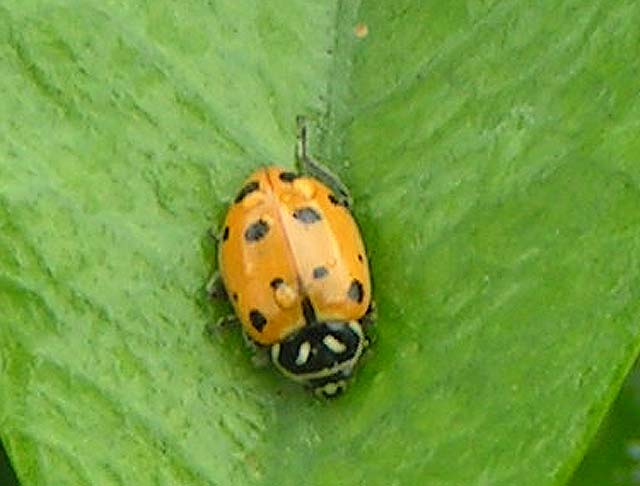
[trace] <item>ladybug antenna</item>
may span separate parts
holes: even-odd
[[[305,117],[300,115],[296,118],[297,128],[297,139],[296,156],[297,160],[302,161],[308,159],[307,150],[307,123]]]

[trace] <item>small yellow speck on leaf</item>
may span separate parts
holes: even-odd
[[[357,38],[362,39],[366,37],[368,35],[369,31],[368,26],[364,23],[360,22],[355,26],[354,31],[355,34]]]

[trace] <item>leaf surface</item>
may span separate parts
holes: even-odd
[[[640,99],[637,83],[640,61],[640,9],[635,2],[470,2],[455,4],[403,0],[396,2],[185,1],[45,2],[8,0],[0,8],[0,93],[0,165],[0,433],[22,484],[169,484],[510,484],[561,484],[570,476],[640,349],[640,298]],[[313,150],[348,183],[371,258],[379,315],[374,344],[348,393],[334,402],[319,402],[268,368],[255,368],[236,328],[205,334],[204,327],[229,311],[226,305],[208,303],[203,291],[215,254],[206,230],[219,221],[244,177],[262,163],[292,166],[296,116],[311,118]]]

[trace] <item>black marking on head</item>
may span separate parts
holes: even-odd
[[[361,336],[349,326],[342,324],[316,323],[313,325],[304,327],[280,343],[279,352],[277,356],[277,361],[280,366],[289,372],[296,375],[319,372],[323,370],[328,370],[353,359],[360,350]],[[327,336],[331,336],[345,346],[341,353],[336,353],[326,346],[323,341]],[[311,347],[307,360],[302,363],[296,362],[300,352],[300,348],[306,341]],[[324,378],[319,378],[317,383],[309,382],[315,387],[331,381],[337,381],[338,375],[337,373]],[[350,370],[339,371],[339,378],[348,376]]]
[[[259,310],[254,309],[249,312],[249,318],[253,327],[259,332],[261,333],[267,322],[267,321],[263,314]]]
[[[358,279],[354,279],[351,284],[347,292],[347,296],[352,300],[358,303],[362,303],[364,296],[363,285]]]
[[[246,241],[251,242],[256,242],[262,239],[269,232],[269,226],[264,220],[260,219],[258,221],[250,225],[245,232],[244,236]]]
[[[285,282],[284,281],[282,278],[278,277],[276,278],[274,278],[270,283],[271,288],[275,290],[281,285]]]
[[[348,203],[346,199],[342,200],[339,200],[333,193],[329,193],[328,198],[331,203],[337,206],[342,206],[346,208],[348,208]]]
[[[236,302],[238,301],[238,295],[235,291],[232,295],[233,300]]]
[[[235,203],[239,203],[240,202],[249,194],[254,191],[259,189],[259,183],[256,181],[252,181],[248,183],[239,191],[239,192],[234,201]]]
[[[344,386],[336,388],[335,392],[331,394],[324,391],[323,388],[332,383],[344,382],[348,377],[341,371],[338,372],[325,377],[308,380],[308,384],[316,391],[321,391],[322,396],[325,398],[334,398],[342,394],[344,390]]]
[[[316,279],[320,279],[324,277],[328,274],[328,269],[324,266],[319,266],[313,269],[313,278]]]
[[[358,256],[357,257],[360,262],[363,262],[363,256],[362,254],[358,254]]]
[[[323,389],[328,384],[326,384],[319,387],[316,387],[316,393],[318,393],[317,389],[318,390],[321,390],[321,394],[323,398],[327,399],[331,399],[339,397],[344,391],[344,386],[338,387],[334,393],[329,393]]]
[[[279,179],[284,182],[291,182],[300,176],[292,172],[286,171],[284,171],[279,174]]]
[[[311,302],[309,298],[305,296],[302,300],[302,309],[306,324],[309,325],[314,323],[317,321],[316,318],[315,311]]]
[[[309,207],[305,207],[294,210],[293,217],[306,224],[311,224],[316,222],[322,219],[320,214],[313,208]]]
[[[229,235],[229,227],[227,226],[224,227],[223,233],[222,240],[225,241],[228,239]]]

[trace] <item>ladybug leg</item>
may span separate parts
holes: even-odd
[[[363,317],[359,320],[361,324],[365,329],[373,325],[377,319],[377,307],[374,301],[371,301],[367,310]]]
[[[215,271],[209,280],[206,286],[207,293],[210,299],[215,300],[227,300],[228,296],[220,275],[219,271]],[[220,235],[220,231],[212,227],[208,231],[208,235],[214,242],[217,247],[221,239]]]
[[[254,341],[251,338],[247,333],[243,331],[242,333],[245,344],[250,350],[252,354],[251,359],[252,363],[255,367],[260,368],[266,367],[269,363],[269,357],[268,353],[264,347],[258,344]]]
[[[221,232],[218,228],[210,227],[208,231],[208,235],[213,241],[216,246],[220,243],[221,237]]]
[[[298,131],[296,149],[296,163],[298,171],[303,174],[315,177],[329,187],[334,193],[339,203],[346,207],[351,207],[351,196],[345,184],[331,171],[326,167],[315,160],[308,154],[307,129],[306,119],[302,116],[298,116],[296,121]]]
[[[228,315],[220,317],[216,323],[216,325],[219,327],[233,326],[240,325],[240,321],[234,314],[230,314]]]
[[[210,339],[217,339],[221,335],[223,330],[233,326],[239,326],[240,322],[236,316],[232,314],[220,317],[216,322],[211,322],[207,323],[204,327],[204,334]]]
[[[221,277],[219,272],[217,270],[212,276],[208,282],[206,286],[206,290],[208,295],[210,299],[215,300],[222,300],[229,299]]]
[[[218,331],[219,329],[233,326],[240,325],[238,318],[234,314],[231,314],[220,317],[215,323],[211,323],[207,325],[207,330],[211,333]]]
[[[377,319],[377,308],[375,303],[372,299],[365,314],[358,321],[360,324],[365,335],[365,341],[364,345],[366,349],[375,339],[375,334],[376,333],[372,334],[371,329]]]

